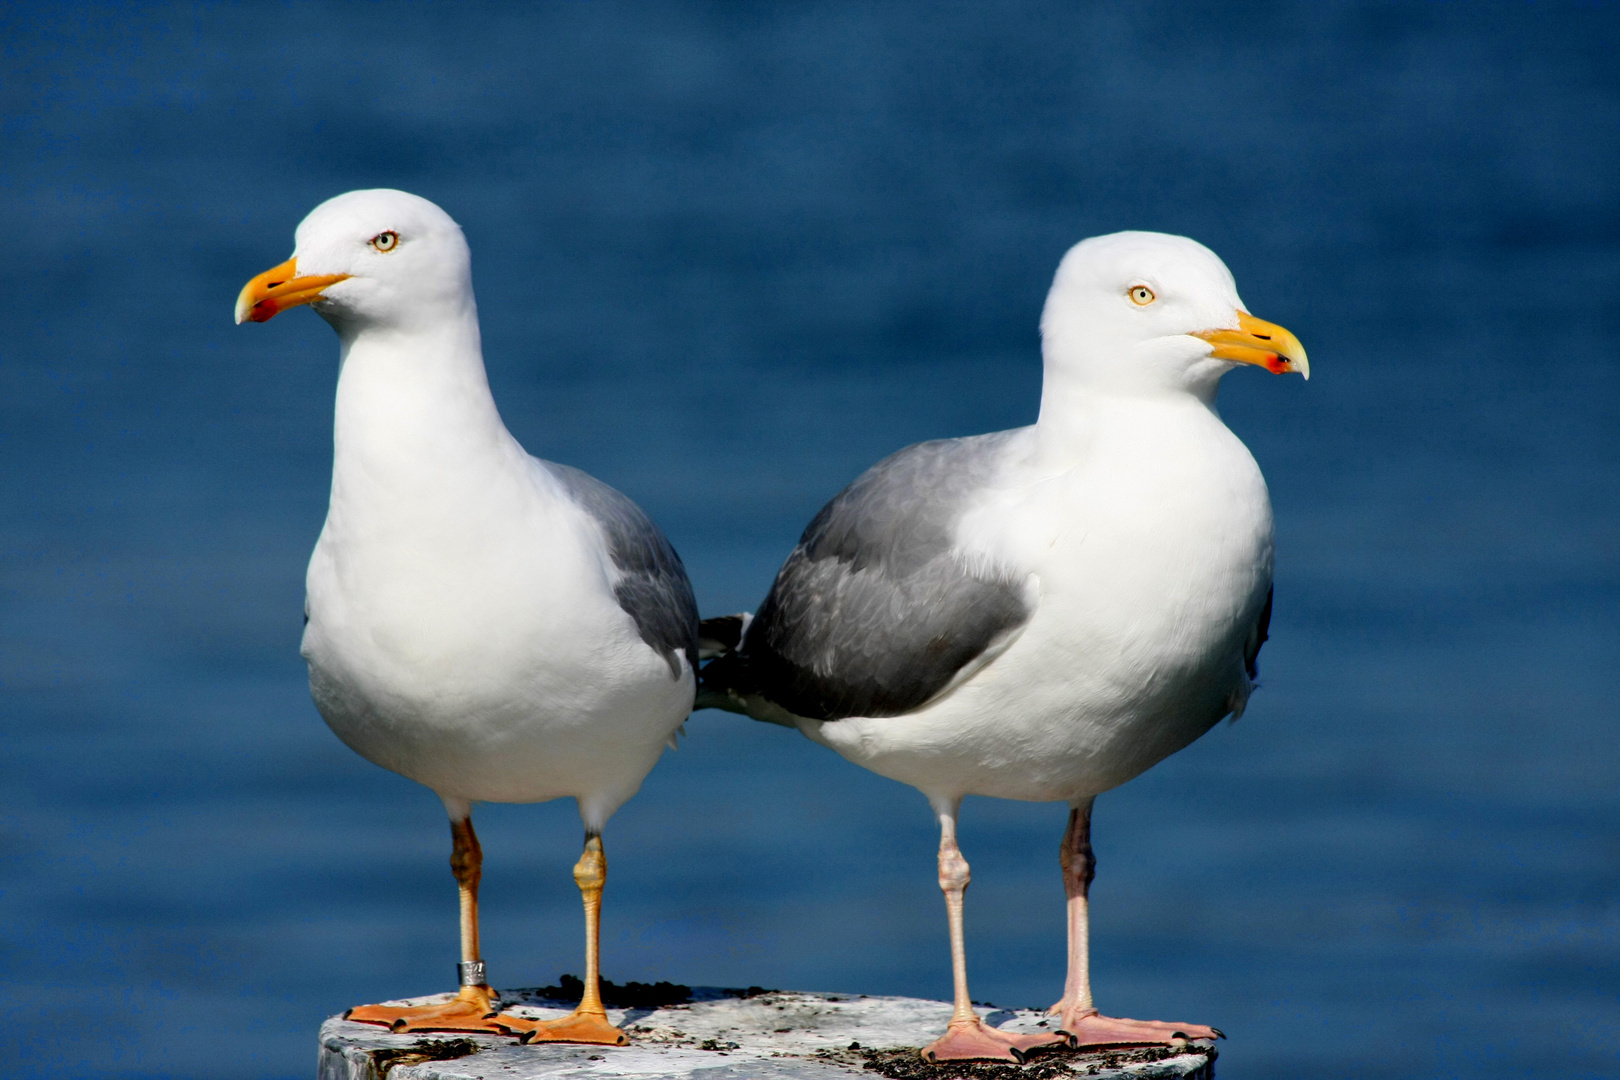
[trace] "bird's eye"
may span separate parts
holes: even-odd
[[[372,238],[370,245],[380,252],[388,252],[394,249],[399,241],[398,233],[391,231],[385,231]]]
[[[1139,306],[1145,306],[1151,304],[1157,298],[1153,290],[1145,285],[1138,284],[1133,286],[1127,291],[1132,302]]]

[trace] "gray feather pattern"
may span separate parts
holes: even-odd
[[[946,687],[956,673],[1029,618],[1022,582],[965,566],[953,551],[954,532],[972,494],[991,480],[1005,445],[1015,433],[922,443],[901,451],[870,469],[822,509],[785,563],[737,653],[714,662],[705,673],[705,689],[759,695],[797,715],[826,720],[855,716],[891,716],[917,709]]]
[[[561,482],[575,502],[601,525],[606,536],[612,561],[623,576],[615,587],[615,597],[622,609],[633,618],[642,639],[664,657],[676,679],[680,677],[679,654],[684,653],[693,672],[697,670],[698,609],[690,583],[679,556],[661,531],[631,499],[581,470],[551,462],[540,462]]]

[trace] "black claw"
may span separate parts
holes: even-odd
[[[1224,1032],[1217,1028],[1211,1027],[1211,1029],[1217,1038],[1222,1039],[1226,1039],[1227,1037]]]
[[[352,1007],[345,1010],[342,1015],[342,1019],[347,1020],[349,1019],[353,1011],[354,1011]]]
[[[1185,1040],[1189,1039],[1189,1037],[1185,1032],[1177,1030],[1171,1033],[1171,1037],[1174,1038]]]
[[[529,1044],[537,1033],[534,1029],[524,1032],[517,1037],[520,1044]]]
[[[1017,1063],[1021,1065],[1025,1064],[1028,1055],[1023,1051],[1015,1047],[1009,1047],[1009,1052]]]

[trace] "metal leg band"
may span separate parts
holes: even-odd
[[[457,964],[459,984],[463,986],[484,986],[487,982],[485,965],[484,961],[464,961]]]

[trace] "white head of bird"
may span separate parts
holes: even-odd
[[[1084,393],[1107,392],[1146,396],[1186,392],[1211,403],[1220,377],[1240,364],[1254,364],[1276,373],[1296,371],[1309,378],[1307,354],[1292,332],[1247,314],[1229,269],[1211,250],[1188,238],[1159,233],[1130,231],[1090,238],[1071,247],[1059,265],[1041,319],[1045,371],[1044,414],[1048,398],[1072,390]]]
[[[348,342],[364,329],[409,330],[475,321],[469,248],[458,224],[434,203],[413,194],[389,189],[351,191],[321,203],[297,226],[293,258],[249,281],[238,297],[235,321],[266,321],[289,307],[311,304]]]

